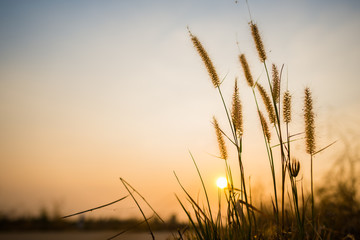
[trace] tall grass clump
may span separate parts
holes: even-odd
[[[233,240],[272,239],[290,240],[329,239],[334,235],[338,239],[351,239],[360,234],[358,230],[360,209],[356,196],[355,176],[348,181],[341,181],[334,187],[320,191],[318,200],[322,209],[317,210],[315,199],[313,162],[316,155],[329,147],[332,143],[322,148],[318,149],[316,142],[316,115],[314,111],[312,92],[309,86],[305,88],[303,94],[303,109],[299,115],[303,116],[303,130],[299,133],[295,132],[290,128],[293,121],[293,94],[287,89],[282,89],[282,75],[283,65],[280,69],[276,64],[270,62],[258,27],[252,20],[249,25],[254,44],[259,60],[259,64],[263,67],[265,74],[255,80],[252,74],[250,66],[244,53],[238,55],[239,65],[242,71],[242,79],[236,76],[231,99],[231,106],[229,107],[222,91],[222,83],[211,59],[207,51],[197,36],[188,30],[190,38],[210,78],[212,84],[218,93],[223,107],[229,130],[225,131],[221,122],[214,115],[212,121],[218,146],[218,158],[223,161],[226,179],[226,186],[222,189],[218,188],[218,200],[215,204],[211,202],[201,171],[196,162],[194,155],[190,154],[202,187],[204,201],[199,200],[199,196],[193,197],[182,183],[174,171],[174,175],[185,195],[190,207],[177,195],[175,195],[188,220],[188,226],[178,231],[177,239],[216,240]],[[252,134],[251,129],[245,129],[243,109],[238,81],[243,81],[247,84],[247,88],[252,94],[255,104],[254,112],[258,117],[258,124],[264,140],[263,145],[268,158],[263,161],[268,164],[271,176],[271,202],[257,206],[252,199],[251,185],[246,173],[244,166],[243,150],[245,135]],[[120,178],[121,182],[126,190],[127,195],[107,204],[63,217],[67,218],[93,211],[119,202],[127,198],[131,198],[143,217],[143,221],[137,224],[145,224],[152,238],[156,239],[149,221],[153,217],[164,222],[142,195],[124,179]],[[294,141],[303,141],[306,156],[310,158],[310,183],[308,187],[303,180],[304,163],[299,154],[292,151]],[[235,159],[238,168],[237,175],[233,175],[233,170],[228,163]],[[153,216],[147,216],[141,206],[141,202],[151,209]],[[336,212],[341,218],[341,222],[335,220],[330,212]],[[132,229],[128,228],[108,239],[112,239]],[[342,228],[338,225],[350,218],[349,224]],[[338,224],[332,226],[333,221]]]
[[[221,123],[215,115],[212,120],[219,151],[219,158],[224,164],[227,187],[218,190],[218,200],[216,204],[211,203],[204,179],[193,155],[190,154],[200,180],[205,200],[201,201],[198,196],[192,196],[181,182],[179,176],[174,172],[175,177],[184,192],[190,208],[176,195],[177,200],[188,218],[188,227],[178,231],[179,239],[214,240],[233,240],[276,239],[287,240],[330,239],[330,235],[342,239],[353,239],[340,234],[347,234],[342,230],[334,234],[332,230],[325,227],[330,226],[332,208],[351,209],[346,213],[341,213],[346,218],[351,218],[350,230],[354,235],[360,232],[355,229],[359,222],[360,208],[357,204],[356,195],[355,178],[348,182],[342,182],[334,189],[323,191],[319,198],[323,208],[322,216],[317,212],[315,201],[313,161],[316,155],[329,147],[332,143],[320,149],[317,149],[315,117],[312,94],[309,87],[305,88],[303,94],[303,107],[302,112],[304,129],[299,133],[293,132],[291,128],[293,117],[292,93],[287,89],[282,89],[282,75],[283,65],[280,69],[276,64],[270,62],[258,26],[251,19],[250,24],[250,31],[259,60],[259,64],[263,67],[265,74],[261,78],[254,80],[250,66],[244,53],[238,55],[239,66],[242,70],[242,76],[235,78],[230,108],[223,94],[221,81],[214,65],[207,51],[199,39],[189,29],[189,35],[194,47],[199,55],[214,87],[219,94],[227,122],[229,131],[225,131]],[[250,182],[246,174],[243,155],[244,135],[252,134],[249,128],[245,130],[243,108],[238,83],[239,79],[245,82],[254,99],[259,126],[264,140],[264,146],[267,157],[264,162],[268,162],[271,175],[271,202],[265,205],[256,206],[252,199]],[[144,220],[138,224],[146,224],[152,239],[155,239],[149,220],[154,217],[164,222],[161,218],[140,193],[121,177],[121,182],[126,189],[127,195],[117,200],[101,206],[63,217],[67,218],[102,208],[119,202],[127,198],[131,198],[139,210]],[[303,160],[292,151],[294,141],[303,141],[305,152],[310,159],[310,184],[308,187],[303,180]],[[234,157],[238,168],[238,176],[233,175],[229,162]],[[154,212],[152,217],[146,216],[140,204],[140,200]],[[114,238],[131,229],[127,229],[110,238]],[[348,202],[352,203],[353,208],[345,208]],[[230,154],[230,148],[234,148],[235,155]],[[333,197],[339,194],[340,198]]]
[[[219,80],[219,76],[206,50],[197,37],[189,31],[191,40],[201,59],[206,68],[213,85],[218,91],[230,129],[230,133],[225,132],[216,117],[212,117],[220,154],[219,158],[223,159],[228,186],[223,189],[223,193],[219,192],[218,209],[214,209],[209,202],[209,198],[199,169],[193,156],[191,156],[201,182],[207,203],[204,207],[199,201],[190,195],[176,175],[177,180],[185,193],[192,208],[186,208],[184,202],[177,196],[179,202],[189,219],[190,229],[188,238],[195,239],[321,239],[321,234],[316,225],[316,215],[314,199],[313,164],[313,157],[328,146],[320,150],[316,150],[315,139],[315,114],[313,110],[313,103],[310,89],[305,87],[303,112],[304,120],[304,132],[293,134],[290,128],[292,120],[292,95],[288,89],[281,89],[282,66],[280,70],[275,64],[271,63],[271,72],[268,71],[269,61],[264,43],[257,25],[251,20],[250,30],[260,63],[265,68],[265,79],[254,80],[245,54],[240,53],[238,58],[243,74],[243,79],[247,84],[253,95],[263,137],[271,174],[273,187],[270,208],[260,207],[255,206],[252,200],[250,183],[247,179],[245,171],[242,153],[243,149],[243,135],[251,131],[243,127],[243,115],[237,77],[235,81],[230,109],[227,105],[221,89],[223,84]],[[302,161],[291,151],[292,142],[304,139],[305,148],[310,157],[311,171],[310,169],[311,182],[310,186],[306,186],[300,177]],[[239,186],[235,186],[234,176],[228,162],[229,160],[228,149],[226,145],[235,148],[240,176],[238,176]],[[221,210],[221,194],[225,196],[226,211]],[[308,210],[308,203],[309,199],[311,204],[311,210]],[[279,154],[274,154],[274,148],[279,150]],[[310,187],[310,197],[305,193]],[[259,82],[265,80],[265,85]],[[264,109],[267,114],[263,115]],[[278,170],[276,166],[280,166]]]

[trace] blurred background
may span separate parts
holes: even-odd
[[[312,89],[316,116],[318,148],[337,140],[335,145],[317,156],[314,163],[316,189],[330,195],[322,188],[324,181],[351,183],[352,190],[360,188],[354,176],[358,173],[360,122],[360,81],[358,72],[360,49],[360,2],[355,0],[337,1],[276,1],[250,0],[251,18],[245,1],[186,0],[182,1],[145,0],[127,1],[42,1],[0,0],[0,215],[12,218],[32,216],[55,218],[91,208],[113,201],[128,194],[118,178],[123,177],[147,199],[163,218],[172,220],[175,213],[179,219],[186,219],[173,193],[185,197],[174,176],[174,170],[190,193],[199,194],[201,185],[189,153],[193,154],[203,175],[211,197],[216,202],[217,194],[216,179],[224,174],[224,162],[219,159],[216,138],[211,122],[212,116],[216,116],[225,131],[229,131],[221,102],[189,37],[188,28],[199,38],[207,50],[223,82],[222,88],[229,105],[235,77],[239,77],[240,92],[244,113],[244,157],[246,176],[250,178],[255,202],[270,198],[270,172],[252,94],[245,82],[238,60],[239,53],[246,53],[254,78],[265,84],[265,74],[252,41],[248,23],[252,18],[259,28],[271,63],[275,63],[280,67],[284,64],[282,89],[288,88],[294,95],[292,134],[303,131],[302,111],[303,91],[307,85]],[[128,198],[120,203],[86,214],[86,218],[116,217],[121,219],[141,217],[132,199]],[[304,141],[297,141],[294,151],[299,157],[304,184],[309,183],[309,158],[304,154]],[[229,161],[236,175],[238,162],[234,159]]]

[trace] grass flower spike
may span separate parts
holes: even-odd
[[[263,128],[263,131],[268,142],[270,142],[271,138],[271,134],[266,120],[262,113],[262,112],[259,111],[259,116],[261,124]]]
[[[194,46],[198,52],[207,69],[209,75],[215,88],[219,87],[220,83],[220,81],[214,66],[208,54],[204,48],[201,43],[196,36],[194,36],[190,31],[190,36]]]
[[[239,90],[237,84],[237,78],[235,81],[234,91],[232,101],[232,111],[231,113],[232,121],[234,125],[234,127],[238,135],[241,136],[243,133],[243,122],[242,111],[242,107],[239,95]]]
[[[254,86],[254,82],[251,74],[250,69],[245,56],[244,54],[241,54],[239,57],[240,62],[242,66],[245,77],[246,80],[249,86],[252,87]]]
[[[310,155],[311,167],[310,171],[311,173],[311,207],[312,225],[313,223],[316,229],[315,214],[315,207],[313,183],[313,156],[315,153],[315,147],[316,149],[315,140],[315,122],[314,120],[315,118],[313,110],[313,102],[310,89],[307,87],[305,88],[304,107],[305,132],[306,152]]]
[[[267,57],[266,55],[264,46],[261,38],[259,33],[257,25],[252,22],[250,22],[250,24],[252,36],[254,40],[256,48],[258,52],[259,57],[261,62],[265,62],[265,61]]]
[[[280,79],[278,70],[275,64],[272,64],[272,94],[274,99],[278,104],[280,97]]]
[[[304,106],[304,110],[305,130],[306,152],[309,154],[313,155],[315,152],[315,146],[316,148],[315,141],[315,123],[314,118],[315,118],[313,110],[313,102],[310,89],[308,87],[306,88],[305,89]]]
[[[275,111],[270,98],[263,86],[258,83],[256,85],[259,92],[261,96],[269,116],[270,123],[275,123],[276,119]]]
[[[283,96],[283,119],[285,123],[290,123],[291,121],[292,116],[291,115],[291,96],[289,91],[286,91]]]
[[[213,122],[216,133],[218,144],[220,152],[221,158],[225,160],[226,160],[228,156],[227,154],[227,150],[225,144],[224,138],[223,137],[222,132],[217,121],[215,117],[213,117]]]

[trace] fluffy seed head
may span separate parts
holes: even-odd
[[[280,80],[278,70],[275,64],[272,64],[272,91],[273,91],[272,95],[277,104],[278,103],[280,98]]]
[[[283,118],[285,123],[287,123],[291,122],[291,96],[289,91],[286,91],[283,96]]]
[[[263,43],[259,33],[257,25],[252,22],[250,22],[250,25],[253,39],[255,43],[256,48],[258,52],[259,57],[261,62],[263,62],[267,59]]]
[[[270,98],[263,86],[258,83],[256,84],[257,88],[261,96],[269,116],[270,123],[275,123],[276,119],[275,111]]]
[[[259,116],[261,124],[263,129],[263,133],[264,133],[266,138],[269,143],[271,139],[271,136],[267,122],[263,115],[261,111],[259,111]]]
[[[221,157],[222,159],[226,160],[228,155],[227,156],[227,151],[225,143],[221,130],[217,121],[215,117],[213,117],[213,122],[217,138],[219,148]]]
[[[190,33],[190,36],[194,46],[198,52],[204,63],[209,74],[213,84],[215,88],[219,86],[220,85],[220,81],[214,66],[208,54],[202,45],[198,38]]]
[[[250,69],[245,56],[244,54],[241,54],[239,57],[240,62],[242,66],[243,71],[247,82],[250,87],[253,87],[254,86],[254,82],[251,74]]]
[[[243,126],[242,111],[242,107],[239,95],[239,90],[237,84],[237,79],[235,79],[235,83],[233,96],[232,101],[232,110],[231,114],[234,127],[236,131],[239,136],[243,134]]]
[[[305,130],[306,152],[311,155],[315,153],[315,122],[314,120],[315,118],[313,110],[313,102],[310,89],[308,87],[306,88],[305,89],[304,106],[304,110]]]

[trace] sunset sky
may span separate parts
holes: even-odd
[[[251,92],[245,82],[238,60],[239,53],[246,53],[254,76],[265,84],[265,74],[252,41],[248,23],[250,18],[245,1],[195,0],[172,1],[166,0],[50,1],[0,0],[0,213],[14,215],[37,214],[41,208],[59,208],[62,214],[68,214],[110,202],[127,194],[118,178],[125,178],[164,216],[182,211],[173,194],[184,196],[173,174],[174,170],[187,188],[197,196],[201,186],[189,154],[193,154],[203,174],[210,192],[216,197],[216,178],[225,174],[223,161],[213,156],[219,155],[215,136],[211,121],[213,115],[217,116],[222,127],[228,131],[221,102],[190,40],[187,27],[201,40],[212,59],[220,77],[225,78],[223,89],[225,97],[230,104],[234,78],[239,77],[240,94],[244,107],[244,158],[247,176],[251,176],[254,195],[266,192],[269,167]],[[249,0],[252,20],[258,24],[271,63],[284,66],[282,87],[286,89],[286,80],[294,100],[294,133],[303,127],[301,114],[303,90],[307,85],[312,89],[317,117],[319,145],[325,145],[335,140],[340,129],[356,131],[352,128],[359,119],[360,101],[359,57],[360,53],[360,0],[283,1]],[[139,213],[131,199],[87,216],[113,216],[126,217]],[[325,172],[334,156],[330,150],[317,158],[314,171]],[[303,152],[303,143],[299,142],[295,151]],[[305,177],[308,159],[303,158]],[[341,149],[341,142],[333,149]],[[229,160],[236,169],[236,161]]]

